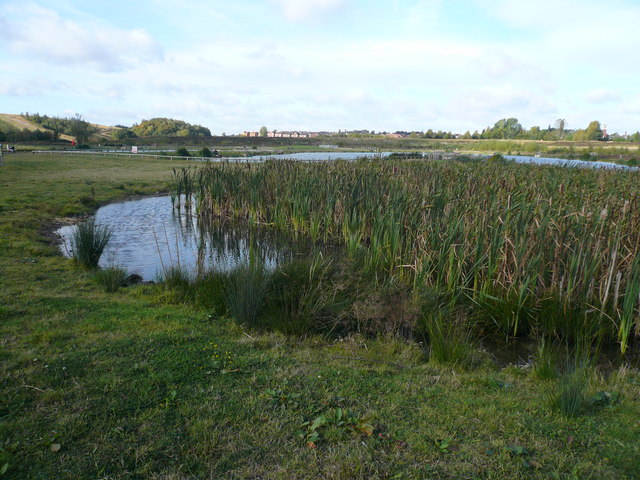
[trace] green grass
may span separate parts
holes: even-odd
[[[207,307],[166,303],[158,286],[138,285],[107,294],[93,281],[93,274],[60,257],[42,226],[61,221],[62,211],[89,212],[77,199],[92,195],[96,203],[164,190],[177,162],[35,156],[12,157],[0,171],[0,472],[1,479],[136,479],[284,478],[385,479],[392,478],[633,479],[639,470],[640,374],[628,368],[592,378],[589,390],[619,393],[622,401],[578,417],[567,417],[546,403],[548,387],[523,368],[486,365],[467,371],[426,363],[422,345],[394,337],[375,338],[353,335],[332,341],[312,336],[304,339],[246,329],[224,316],[211,315],[215,297]],[[319,429],[317,448],[309,448],[304,434],[312,421],[323,416],[328,420]],[[208,291],[218,296],[220,281],[196,289],[199,305],[205,305]],[[369,437],[365,424],[375,428]]]
[[[580,415],[586,411],[588,404],[587,390],[588,386],[588,381],[587,374],[583,369],[578,369],[561,377],[558,382],[558,391],[554,399],[553,404],[562,414],[570,417]]]
[[[128,276],[127,271],[118,267],[112,266],[104,269],[100,269],[95,272],[94,276],[98,284],[102,286],[105,292],[112,293],[117,291],[126,285]]]

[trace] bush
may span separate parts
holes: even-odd
[[[126,286],[128,277],[127,271],[118,267],[110,267],[96,271],[95,276],[96,281],[103,287],[106,292],[111,293],[116,292],[121,287]]]
[[[73,257],[81,264],[88,268],[94,269],[98,267],[99,260],[103,252],[111,237],[112,232],[106,227],[96,225],[95,220],[91,219],[78,224],[71,239],[71,249]]]
[[[212,157],[213,155],[210,149],[206,147],[203,147],[199,152],[201,157]]]
[[[180,147],[175,152],[177,156],[181,156],[188,157],[190,156],[190,152],[184,147]]]

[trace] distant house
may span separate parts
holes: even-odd
[[[297,131],[278,131],[274,130],[267,133],[267,137],[272,138],[308,138],[321,136],[331,134],[328,132],[319,132]],[[257,136],[252,134],[256,132],[244,132],[245,136]]]

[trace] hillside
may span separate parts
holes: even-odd
[[[16,114],[10,114],[0,113],[0,122],[3,122],[19,130],[23,130],[26,129],[30,131],[34,131],[38,130],[51,132],[52,130],[29,120],[22,115]],[[112,131],[117,129],[117,127],[108,126],[97,124],[89,124],[96,129],[96,132],[93,136],[95,138],[106,139],[110,140]],[[60,134],[60,139],[70,141],[74,138],[66,134]]]

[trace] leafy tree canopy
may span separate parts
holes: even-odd
[[[519,137],[523,131],[523,127],[516,118],[509,118],[507,119],[502,119],[495,123],[494,128],[487,129],[484,136],[485,138],[504,139],[513,139]]]
[[[139,124],[131,127],[131,131],[138,137],[173,136],[211,136],[211,132],[208,128],[198,125],[193,125],[180,120],[165,118],[155,118],[148,120],[144,120]]]

